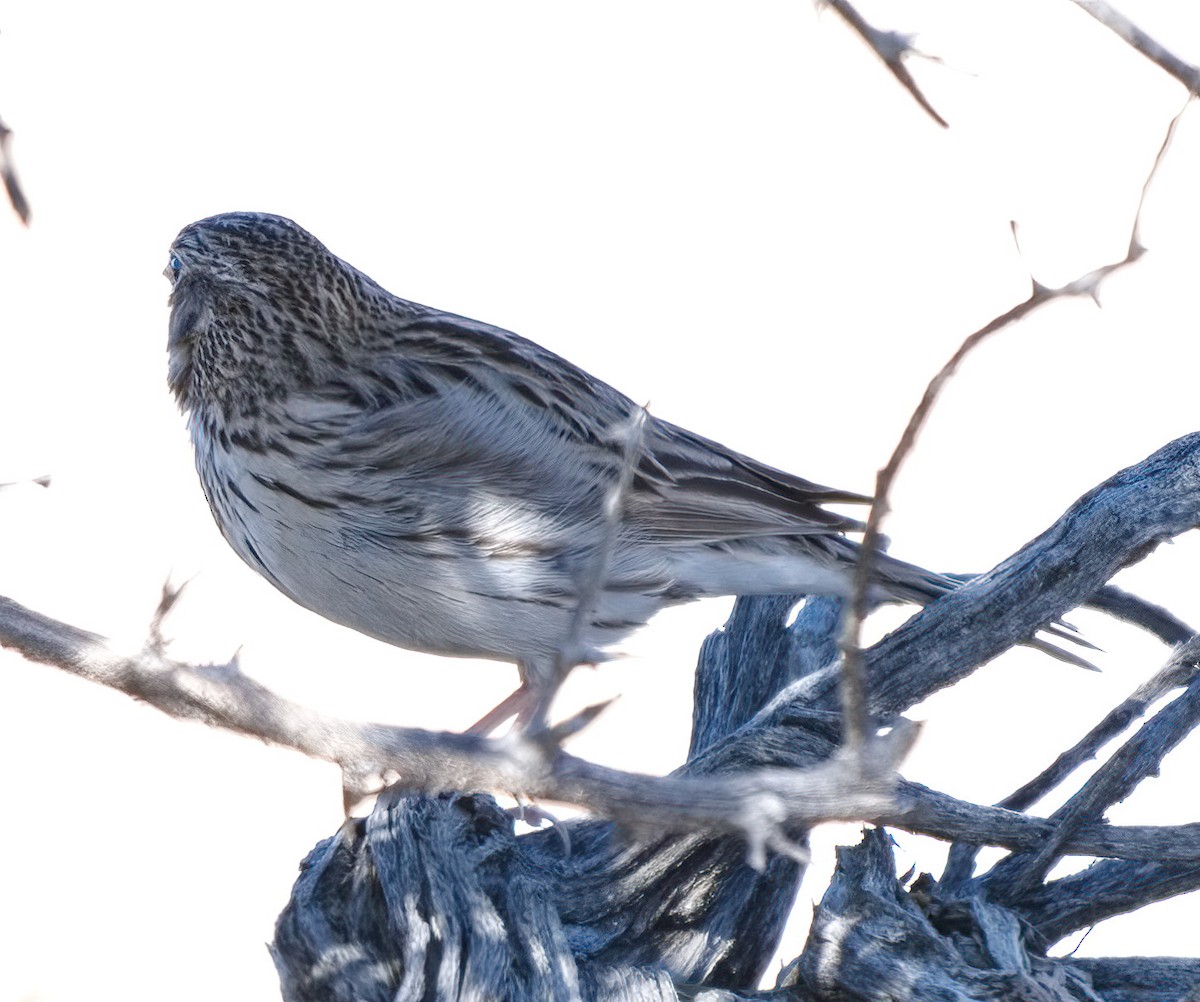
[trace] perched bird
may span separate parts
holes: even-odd
[[[552,352],[505,330],[401,299],[337,257],[292,220],[264,213],[233,212],[202,219],[182,229],[170,250],[169,384],[188,421],[199,475],[217,525],[236,552],[287,596],[329,619],[405,649],[517,663],[523,686],[484,721],[494,725],[511,712],[540,726],[562,675],[572,664],[603,661],[610,648],[664,607],[706,595],[848,592],[859,547],[843,535],[862,526],[822,505],[870,500],[789,475],[645,412],[629,398]],[[954,585],[938,575],[881,554],[874,568],[879,597],[926,603]]]

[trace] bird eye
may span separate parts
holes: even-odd
[[[178,256],[172,255],[170,259],[169,266],[171,271],[176,273],[180,271],[182,267],[182,263]]]

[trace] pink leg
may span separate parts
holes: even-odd
[[[527,683],[523,682],[516,690],[504,699],[469,728],[466,733],[484,736],[489,735],[509,719],[516,716],[518,726],[522,726],[533,715],[539,701],[538,695]]]

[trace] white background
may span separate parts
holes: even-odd
[[[1123,254],[1140,186],[1184,90],[1065,0],[863,3],[877,24],[919,32],[918,46],[944,60],[912,67],[951,129],[938,129],[836,18],[803,2],[622,2],[328,4],[12,4],[0,24],[0,107],[35,215],[29,231],[0,210],[0,482],[50,472],[55,485],[0,493],[0,595],[136,646],[165,580],[194,579],[170,628],[179,656],[223,661],[240,645],[245,669],[281,692],[331,713],[435,727],[464,727],[514,686],[512,668],[417,656],[362,639],[292,606],[234,558],[210,523],[180,418],[165,388],[166,250],[181,225],[219,210],[255,209],[286,213],[397,294],[511,328],[560,352],[673,420],[810,479],[867,492],[926,381],[964,336],[1026,295],[1030,276],[1053,285]],[[339,777],[329,765],[171,719],[8,653],[0,656],[1,1000],[274,998],[278,989],[264,945],[304,853],[340,823]],[[939,569],[986,569],[1048,525],[1082,492],[1196,425],[1199,112],[1191,112],[1145,209],[1145,260],[1104,287],[1103,304],[1058,303],[980,350],[949,388],[896,492],[892,552]],[[954,794],[990,803],[1028,779],[1164,660],[1159,644],[1082,612],[1071,618],[1104,648],[1098,677],[1019,651],[915,709],[929,723],[905,774]],[[623,698],[572,750],[621,766],[666,772],[685,749],[694,651],[729,606],[715,601],[664,614],[627,645],[628,659],[573,680],[568,704],[619,691]],[[1198,903],[1192,896],[1098,927],[1081,953],[1194,953]],[[1200,623],[1200,546],[1190,536],[1154,554],[1119,581]],[[1184,747],[1111,818],[1146,823],[1196,821],[1198,752]],[[1200,60],[1200,20],[1191,4],[1127,0],[1125,10],[1185,58]],[[828,881],[831,841],[856,838],[851,826],[822,832],[785,957],[800,949],[809,902]],[[937,871],[937,846],[901,834],[900,863]],[[903,619],[903,610],[880,616],[875,633]],[[1020,222],[1022,254],[1014,248],[1008,220]]]

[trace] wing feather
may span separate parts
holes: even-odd
[[[418,477],[458,491],[480,488],[513,496],[515,504],[535,493],[543,506],[558,503],[564,519],[592,517],[606,485],[617,475],[623,451],[621,436],[638,408],[627,396],[537,344],[488,324],[418,307],[409,320],[389,333],[395,349],[382,365],[377,344],[370,349],[374,368],[363,366],[363,385],[336,384],[316,388],[306,408],[339,425],[334,439],[345,462],[396,470],[398,477]],[[826,487],[780,471],[650,414],[645,424],[643,450],[625,504],[627,527],[641,540],[672,545],[700,544],[747,537],[818,534],[860,530],[862,523],[822,508],[826,504],[862,504],[870,501],[863,495]]]

